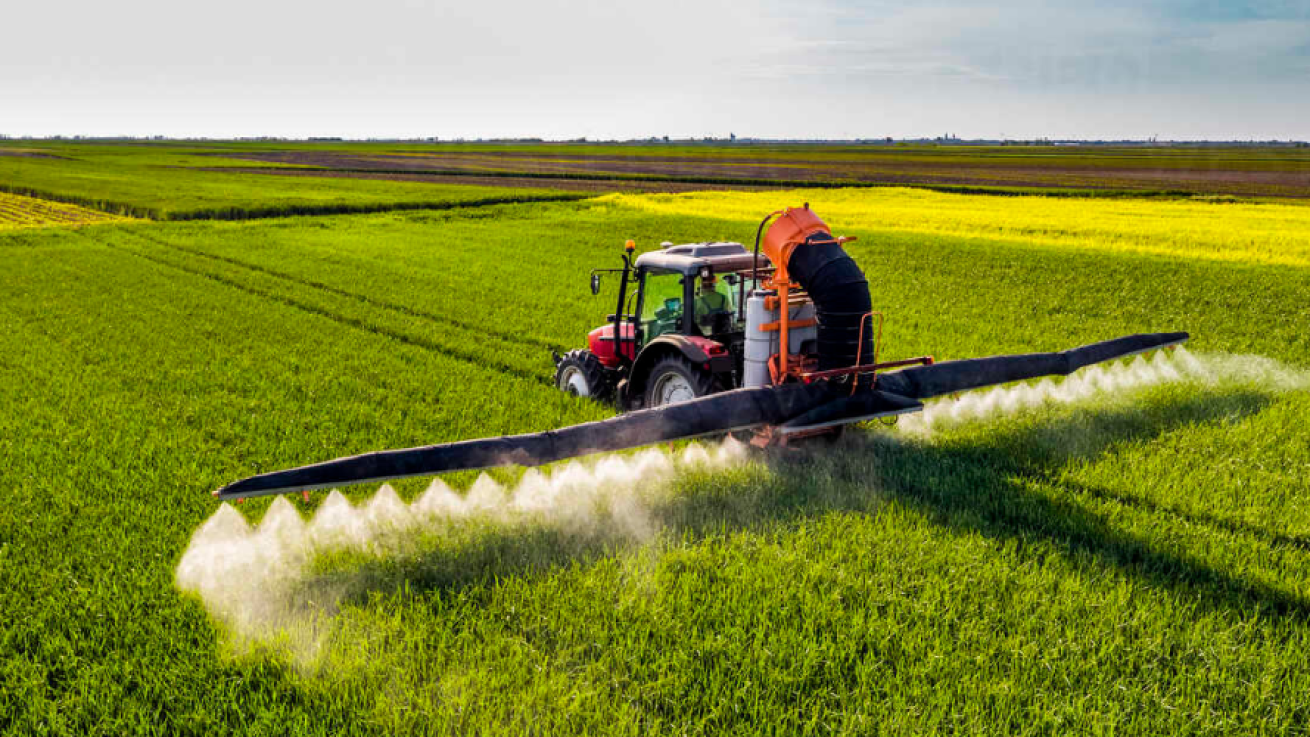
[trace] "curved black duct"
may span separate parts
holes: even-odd
[[[811,235],[793,251],[787,268],[789,273],[808,293],[815,306],[816,315],[818,367],[820,371],[873,363],[873,326],[864,319],[872,309],[868,282],[859,267],[829,233],[819,232]]]

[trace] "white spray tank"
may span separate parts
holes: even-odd
[[[769,358],[779,352],[780,338],[778,330],[765,331],[761,329],[764,324],[777,322],[781,317],[777,308],[771,310],[766,307],[766,298],[776,296],[776,291],[756,289],[750,292],[747,300],[742,387],[769,386],[772,382],[768,367]],[[817,328],[812,324],[806,327],[790,327],[788,341],[789,355],[798,355],[806,343],[817,339]],[[814,303],[808,301],[802,305],[791,307],[789,321],[811,320],[815,315]]]

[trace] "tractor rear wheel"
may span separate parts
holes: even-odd
[[[651,408],[702,397],[719,389],[714,377],[708,372],[697,367],[684,357],[679,355],[671,355],[658,361],[646,376],[645,407]]]
[[[579,349],[566,353],[558,363],[555,379],[556,386],[561,390],[576,396],[587,397],[603,402],[609,399],[613,390],[609,375],[597,356],[590,351]]]

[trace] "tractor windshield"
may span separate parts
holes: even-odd
[[[661,272],[651,271],[646,275],[642,300],[641,319],[643,326],[644,339],[649,340],[666,333],[680,333],[682,327],[684,284],[682,275],[674,272]]]
[[[716,277],[712,275],[698,278],[695,305],[695,323],[702,334],[707,336],[730,332],[734,329],[734,317],[736,306],[736,276]]]

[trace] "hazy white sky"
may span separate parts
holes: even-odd
[[[691,0],[575,2],[388,0],[343,4],[320,0],[229,0],[221,4],[152,0],[82,3],[9,1],[0,12],[0,134],[379,136],[622,138],[652,136],[868,137],[955,134],[963,137],[1188,138],[1310,138],[1310,0],[1114,0],[1099,3],[939,0],[910,4],[865,0]]]

